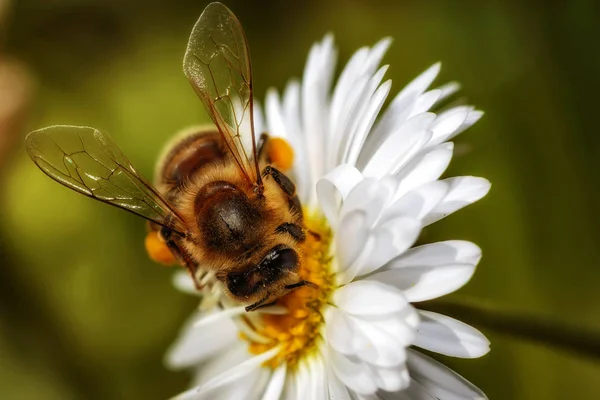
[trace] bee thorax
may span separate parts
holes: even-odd
[[[229,256],[236,257],[256,246],[261,239],[261,213],[259,208],[255,206],[247,196],[232,183],[221,181],[216,181],[204,186],[197,195],[195,204],[197,224],[205,246],[212,250]]]

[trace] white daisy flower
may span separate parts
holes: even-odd
[[[466,176],[439,180],[452,158],[453,144],[449,140],[476,122],[483,114],[469,106],[453,107],[437,115],[429,110],[459,88],[455,82],[428,91],[441,66],[436,64],[417,77],[394,98],[386,111],[379,115],[392,83],[382,80],[387,66],[377,68],[391,41],[386,38],[371,48],[362,48],[353,55],[332,90],[336,52],[331,35],[312,47],[302,81],[289,83],[281,99],[273,89],[267,95],[264,118],[257,112],[257,129],[289,140],[297,156],[292,174],[305,209],[305,221],[310,233],[304,247],[301,277],[319,286],[297,289],[279,300],[277,304],[246,314],[243,305],[233,304],[214,287],[220,306],[197,312],[183,329],[180,337],[168,354],[167,364],[175,368],[196,368],[192,388],[179,396],[188,399],[347,399],[362,398],[405,399],[484,399],[486,395],[460,376],[415,349],[420,348],[450,356],[468,358],[480,357],[489,351],[489,342],[479,331],[450,317],[416,309],[411,303],[433,299],[455,291],[471,278],[482,251],[473,243],[457,240],[413,246],[422,228],[485,196],[491,185],[485,179]],[[195,292],[190,278],[178,274],[177,287]]]

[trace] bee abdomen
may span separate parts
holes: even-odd
[[[194,131],[183,139],[179,139],[168,152],[166,157],[164,158],[160,172],[160,179],[163,183],[177,187],[181,186],[185,182],[190,180],[192,176],[198,173],[204,166],[223,160],[226,155],[221,145],[221,139],[218,131],[211,130],[209,131],[204,130],[200,131]]]

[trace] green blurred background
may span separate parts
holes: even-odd
[[[597,122],[600,63],[598,1],[538,2],[354,1],[334,0],[325,2],[226,1],[242,22],[250,42],[257,98],[262,99],[268,86],[282,88],[291,76],[301,76],[308,49],[327,32],[334,32],[339,52],[338,69],[359,46],[369,45],[386,35],[396,40],[383,61],[389,63],[394,92],[435,61],[444,62],[439,84],[454,79],[464,84],[461,95],[487,113],[483,119],[456,140],[460,151],[447,174],[484,176],[494,184],[489,197],[428,229],[423,240],[468,239],[482,246],[484,257],[472,282],[458,293],[426,307],[441,310],[481,329],[492,340],[492,352],[478,360],[442,359],[485,391],[491,399],[600,399],[600,215],[595,209],[600,193],[600,134]],[[32,0],[0,1],[0,180],[0,399],[161,399],[183,390],[189,375],[166,370],[161,357],[197,301],[171,288],[171,270],[150,263],[143,248],[144,224],[140,219],[77,195],[46,178],[30,161],[23,150],[24,133],[51,124],[84,124],[108,131],[137,167],[148,177],[162,145],[176,130],[208,119],[180,69],[189,31],[205,6],[205,1]]]

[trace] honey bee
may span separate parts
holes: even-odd
[[[247,312],[276,302],[278,298],[299,287],[313,284],[300,278],[298,269],[302,258],[301,245],[305,240],[302,209],[292,181],[282,170],[290,165],[291,150],[282,140],[270,138],[266,133],[256,140],[254,130],[252,76],[248,45],[240,22],[227,7],[219,3],[210,3],[203,12],[192,31],[184,58],[184,72],[214,123],[215,127],[195,130],[171,145],[158,169],[154,186],[142,177],[108,135],[90,127],[52,126],[32,132],[26,138],[27,151],[34,162],[48,176],[67,187],[89,197],[133,213],[149,221],[148,247],[153,258],[166,261],[171,257],[186,268],[194,278],[199,268],[212,271],[226,294],[247,306]],[[273,162],[282,151],[289,155],[286,162]]]

